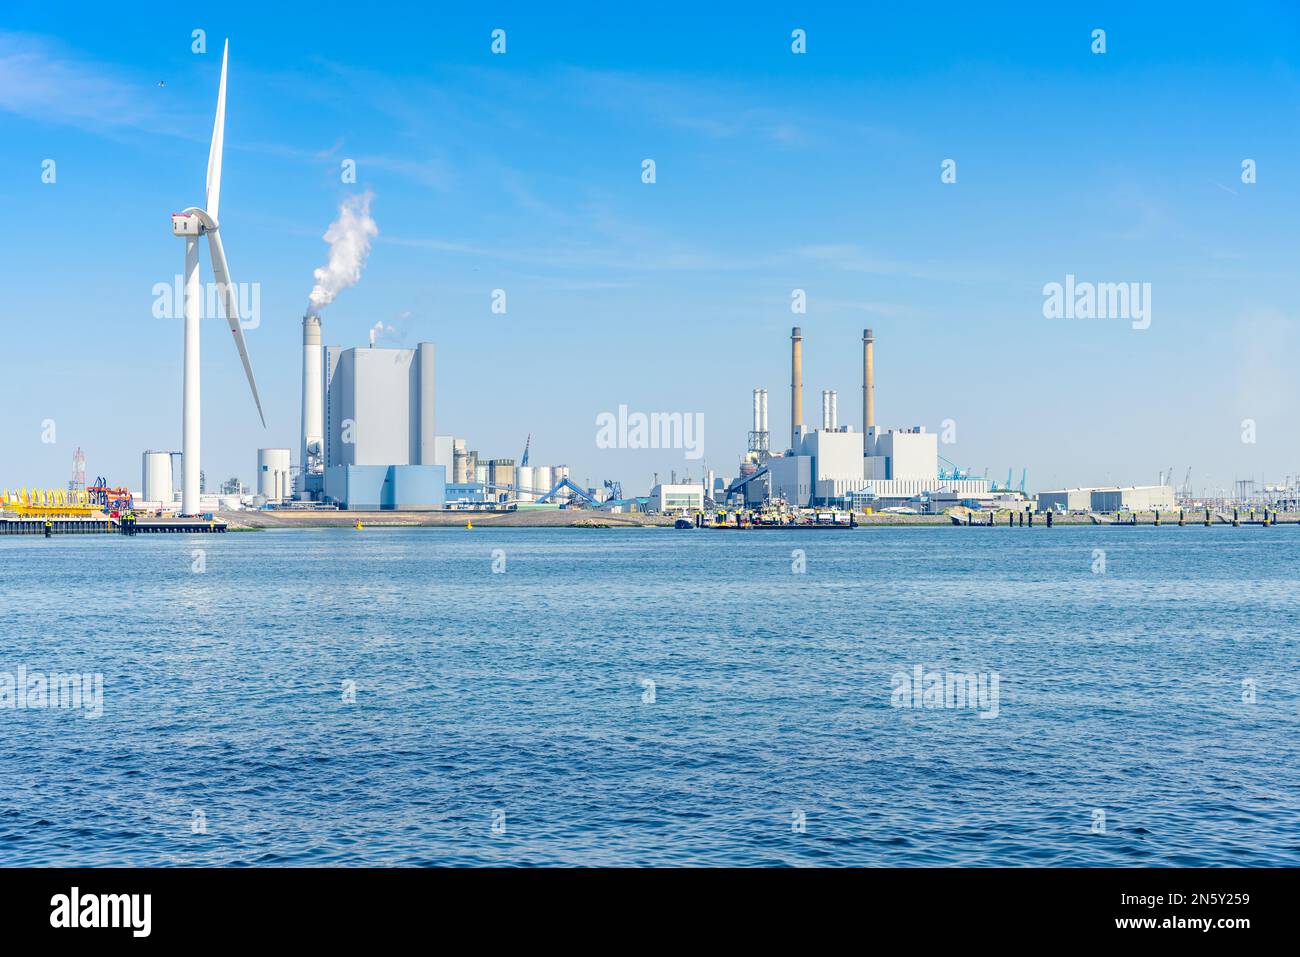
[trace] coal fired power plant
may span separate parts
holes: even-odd
[[[550,483],[568,478],[565,466],[529,465],[527,447],[517,469],[513,459],[483,459],[460,438],[438,430],[436,415],[436,345],[420,341],[410,348],[387,348],[377,345],[373,328],[368,346],[351,347],[325,346],[321,316],[310,311],[303,319],[301,428],[298,442],[299,466],[293,487],[295,500],[304,506],[311,502],[353,510],[437,510],[453,505],[517,503],[551,505],[568,500],[573,489],[555,490]],[[265,496],[270,501],[278,487],[272,485]]]

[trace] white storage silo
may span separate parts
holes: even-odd
[[[256,492],[270,502],[280,502],[290,497],[292,493],[292,487],[290,481],[290,450],[286,448],[264,448],[258,450]]]
[[[554,483],[552,476],[552,469],[548,466],[535,466],[533,469],[533,488],[539,491],[538,497],[550,491]]]
[[[174,501],[174,488],[172,470],[172,453],[168,451],[157,451],[152,450],[143,452],[142,461],[142,482],[141,493],[144,501],[168,504]]]
[[[527,502],[533,501],[536,497],[530,490],[534,488],[534,469],[530,466],[519,466],[516,470],[516,484],[519,491],[517,497],[519,501]]]

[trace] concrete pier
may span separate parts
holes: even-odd
[[[37,518],[0,517],[0,535],[36,535],[45,536],[49,522],[48,535],[77,534],[103,534],[115,531],[110,519],[71,518],[57,518],[51,519]]]

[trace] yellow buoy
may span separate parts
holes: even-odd
[[[472,525],[472,521],[467,521],[467,522],[466,526],[467,530],[472,530],[473,526]]]
[[[355,528],[359,530],[363,529],[363,523],[358,519],[355,524]]]

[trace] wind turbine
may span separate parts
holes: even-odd
[[[171,216],[173,235],[185,238],[184,331],[182,452],[183,456],[182,514],[195,515],[199,510],[200,444],[200,313],[203,299],[199,273],[199,238],[207,235],[213,269],[225,316],[243,365],[262,424],[266,424],[239,319],[237,294],[231,281],[226,257],[219,232],[219,210],[225,115],[228,39],[224,48],[216,112],[207,170],[205,208],[192,207]]]

